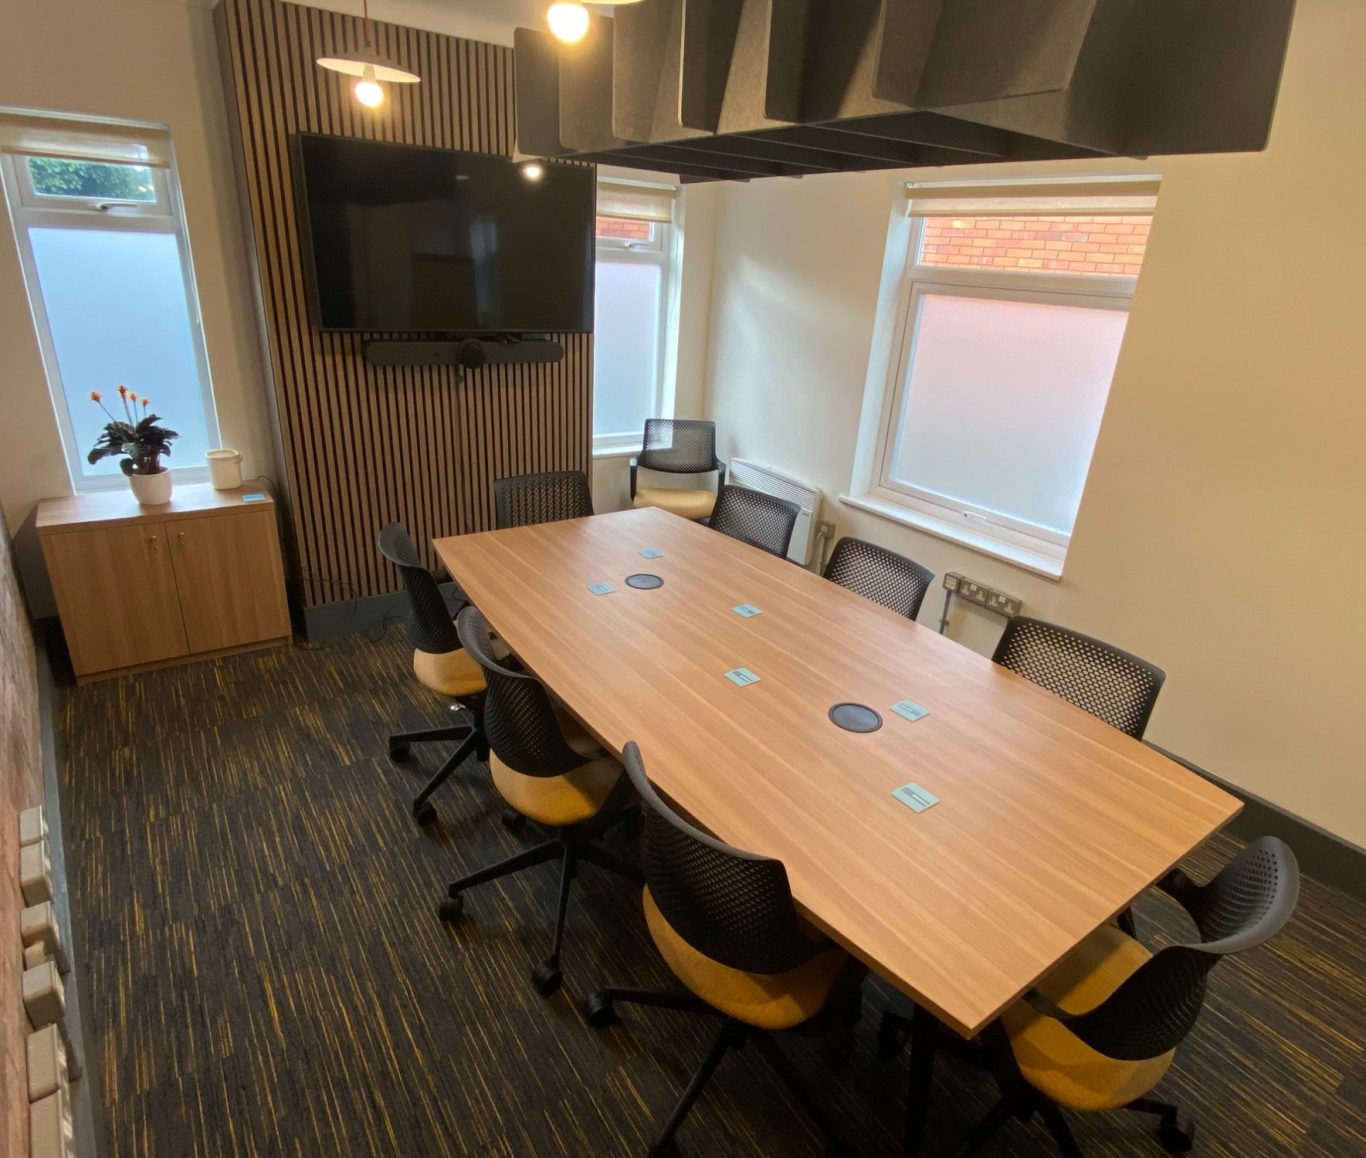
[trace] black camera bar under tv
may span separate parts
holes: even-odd
[[[378,366],[414,366],[447,365],[473,370],[488,364],[522,363],[545,364],[562,361],[565,351],[560,342],[539,338],[518,339],[470,338],[448,340],[399,340],[377,339],[364,343],[364,356],[367,364]]]

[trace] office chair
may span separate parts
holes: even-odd
[[[995,651],[992,661],[1021,675],[1141,741],[1166,675],[1154,665],[1104,642],[1060,626],[1024,616],[1015,616],[1008,622]]]
[[[1148,1096],[1172,1063],[1175,1049],[1193,1027],[1204,1001],[1207,974],[1226,957],[1261,945],[1283,927],[1296,907],[1300,874],[1292,850],[1277,838],[1263,837],[1246,847],[1206,885],[1198,885],[1177,869],[1158,885],[1186,909],[1200,933],[1200,941],[1169,946],[1153,954],[1112,925],[1101,926],[983,1034],[983,1047],[1003,1096],[957,1152],[972,1155],[1012,1117],[1026,1122],[1039,1113],[1063,1156],[1075,1158],[1081,1154],[1061,1111],[1099,1112],[1118,1108],[1157,1116],[1159,1141],[1169,1153],[1190,1150],[1195,1129],[1174,1106]],[[939,1037],[949,1032],[941,1029],[914,1036],[906,1152],[917,1153]]]
[[[916,618],[926,593],[935,576],[933,572],[906,557],[875,544],[852,537],[843,537],[837,542],[824,572],[825,578],[912,620]]]
[[[734,484],[723,484],[719,490],[709,524],[712,529],[781,557],[786,557],[800,508],[793,502]]]
[[[588,481],[583,472],[575,470],[506,477],[494,482],[496,528],[502,529],[590,516],[594,514]]]
[[[659,472],[692,475],[716,471],[718,478],[718,490],[725,483],[726,468],[715,454],[715,425],[712,421],[681,419],[646,419],[641,453],[629,461],[631,499],[634,507],[657,507],[691,520],[705,519],[711,515],[717,494],[709,490],[660,487],[637,488],[637,467]]]
[[[1140,741],[1165,679],[1165,672],[1144,660],[1104,642],[1060,626],[1022,615],[1010,618],[995,650],[992,661],[1021,675]],[[1131,906],[1118,915],[1119,926],[1131,937],[1138,935]]]
[[[412,816],[424,828],[436,820],[436,811],[428,799],[472,753],[484,762],[488,757],[488,746],[482,730],[481,711],[485,683],[481,669],[463,649],[437,580],[423,563],[402,523],[387,524],[378,537],[378,549],[399,571],[408,599],[408,635],[413,648],[413,672],[424,686],[456,701],[450,707],[457,712],[467,703],[473,715],[473,723],[390,735],[387,748],[391,759],[400,763],[411,757],[411,744],[434,741],[458,741],[458,747],[412,802]]]
[[[533,969],[532,981],[543,996],[553,995],[561,986],[560,959],[570,888],[581,860],[638,882],[642,879],[640,869],[591,842],[616,821],[632,795],[621,765],[599,747],[594,739],[557,712],[544,685],[532,674],[510,670],[495,659],[485,617],[471,604],[458,615],[457,626],[463,645],[482,668],[487,687],[483,711],[484,727],[492,750],[488,764],[494,787],[513,810],[555,833],[550,840],[452,882],[439,909],[440,919],[451,924],[463,915],[464,890],[551,860],[560,860],[560,881],[551,953]]]
[[[615,1005],[622,1003],[717,1015],[723,1019],[715,1041],[652,1144],[651,1155],[673,1154],[675,1134],[725,1054],[751,1040],[831,1141],[835,1138],[830,1125],[772,1034],[780,1030],[817,1033],[856,1019],[864,967],[798,918],[783,863],[723,844],[680,818],[659,796],[648,781],[636,743],[626,744],[622,760],[644,810],[642,854],[646,883],[642,899],[649,932],[665,963],[689,992],[673,993],[605,986],[585,999],[584,1014],[589,1025],[599,1029],[615,1021]]]

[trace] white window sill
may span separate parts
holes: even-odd
[[[1060,580],[1063,572],[1063,561],[1015,544],[1001,542],[989,535],[870,496],[840,495],[840,501],[853,507],[957,544],[1054,581]]]
[[[608,441],[601,445],[595,444],[592,450],[592,458],[596,460],[601,459],[627,458],[640,454],[641,448],[638,437],[634,444],[622,444],[618,442]]]

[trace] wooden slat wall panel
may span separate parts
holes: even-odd
[[[21,597],[10,538],[0,529],[0,945],[0,1091],[0,1154],[21,1158],[28,1153],[28,1099],[25,1050],[29,1026],[23,1011],[21,984],[23,966],[19,939],[20,910],[24,907],[19,884],[18,814],[41,801],[42,784],[37,669],[27,610]]]
[[[362,335],[320,333],[310,321],[299,241],[290,140],[299,131],[511,155],[514,141],[512,49],[376,22],[377,48],[422,76],[420,85],[390,87],[381,110],[365,111],[352,99],[348,79],[318,68],[314,59],[323,52],[353,50],[363,43],[362,22],[355,17],[268,0],[223,0],[216,14],[229,101],[237,123],[244,189],[254,237],[266,341],[284,458],[284,508],[293,543],[296,590],[305,607],[392,591],[397,581],[374,547],[381,525],[400,518],[424,547],[436,536],[488,529],[493,520],[492,480],[505,474],[590,467],[592,335],[557,335],[567,354],[557,365],[491,365],[458,380],[449,367],[371,367],[362,361]]]

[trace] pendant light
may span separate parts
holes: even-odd
[[[316,62],[320,67],[346,75],[360,78],[352,89],[358,102],[368,108],[376,108],[386,99],[382,83],[401,83],[408,84],[420,82],[420,77],[378,54],[374,49],[373,26],[368,14],[368,0],[363,0],[363,12],[365,44],[362,50],[347,54],[318,56]]]
[[[553,35],[562,42],[571,44],[580,42],[587,33],[590,22],[590,15],[585,3],[560,1],[551,4],[547,12],[547,22]],[[589,0],[596,6],[611,7],[640,2],[640,0]]]

